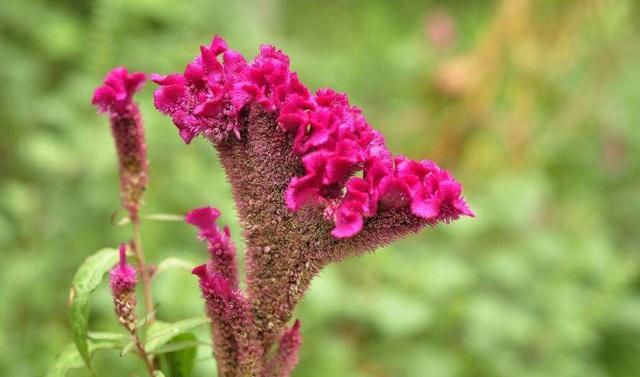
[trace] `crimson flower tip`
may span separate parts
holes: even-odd
[[[206,264],[202,264],[202,265],[197,266],[192,269],[192,274],[196,276],[201,280],[206,279],[208,275],[207,271],[207,267]]]
[[[133,291],[136,287],[137,281],[136,271],[134,267],[127,263],[126,258],[126,247],[122,244],[119,249],[119,262],[111,269],[110,276],[110,284],[114,297],[116,297],[127,292]]]
[[[185,222],[196,227],[200,230],[206,230],[210,229],[215,226],[215,224],[220,215],[220,211],[218,209],[211,207],[200,207],[202,208],[197,208],[189,212],[185,217]]]
[[[215,272],[226,278],[235,289],[238,284],[236,260],[235,256],[236,250],[231,239],[230,229],[226,225],[222,230],[215,224],[220,215],[220,211],[212,207],[201,207],[190,211],[185,217],[185,221],[198,229],[198,237],[201,241],[205,241],[210,255],[210,271]]]

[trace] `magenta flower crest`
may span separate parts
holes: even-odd
[[[226,43],[220,38],[216,36],[209,47],[201,46],[201,55],[194,59],[186,68],[183,74],[174,74],[163,76],[154,74],[150,77],[154,82],[161,85],[160,89],[156,90],[154,97],[156,107],[164,113],[171,116],[183,140],[188,144],[196,136],[202,134],[213,142],[218,142],[225,139],[232,133],[239,138],[239,114],[232,102],[229,93],[234,91],[230,78],[240,74],[246,68],[246,62],[240,54],[227,49]],[[223,55],[224,65],[217,60],[219,55]]]
[[[312,96],[289,68],[289,59],[285,54],[271,46],[262,46],[258,57],[250,63],[226,46],[223,40],[216,36],[209,47],[201,46],[201,55],[188,65],[184,73],[165,76],[153,75],[153,81],[161,85],[154,95],[156,107],[165,114],[171,115],[185,142],[202,133],[214,143],[222,143],[233,133],[239,140],[241,136],[240,112],[254,103],[267,114],[276,114],[277,126],[272,131],[276,134],[277,128],[292,136],[291,152],[299,158],[304,173],[292,176],[284,196],[287,207],[294,212],[306,206],[319,206],[329,209],[326,216],[335,223],[334,236],[340,238],[351,237],[361,230],[365,219],[376,216],[380,203],[384,204],[380,210],[407,207],[414,215],[432,223],[456,219],[462,215],[474,215],[461,196],[461,187],[450,174],[430,161],[411,161],[402,157],[394,158],[385,146],[383,136],[369,126],[359,109],[350,105],[347,96],[329,89],[321,89]],[[448,181],[440,190],[439,181]],[[397,166],[404,163],[412,165],[408,167]],[[222,54],[222,62],[216,60]]]
[[[146,75],[142,73],[129,73],[125,67],[118,67],[108,73],[102,86],[96,89],[92,101],[99,111],[109,113],[112,133],[115,140],[119,164],[120,182],[120,194],[123,207],[127,209],[131,218],[136,218],[140,207],[143,194],[146,189],[148,181],[148,165],[144,131],[142,120],[137,104],[132,99],[134,94],[141,89],[146,80]]]

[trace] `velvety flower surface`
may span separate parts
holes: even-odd
[[[142,73],[129,73],[125,67],[117,67],[108,73],[103,84],[95,90],[92,102],[100,112],[105,112],[109,114],[112,132],[116,145],[119,164],[120,182],[120,193],[122,205],[128,210],[131,218],[137,217],[143,194],[146,189],[148,181],[148,164],[144,132],[141,116],[137,105],[133,100],[134,94],[141,89],[146,80],[146,75]]]
[[[206,265],[201,265],[193,269],[193,274],[199,277],[201,291],[206,303],[207,314],[212,321],[212,335],[214,343],[214,349],[218,366],[218,375],[222,377],[240,376],[248,376],[255,375],[254,371],[261,356],[261,348],[258,342],[249,304],[243,294],[238,290],[232,288],[227,279],[215,272],[210,271]]]

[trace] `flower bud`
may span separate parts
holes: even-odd
[[[119,248],[119,253],[120,259],[118,264],[113,267],[110,273],[110,285],[112,292],[114,303],[115,311],[118,317],[119,322],[130,332],[135,331],[136,321],[136,314],[135,310],[136,304],[136,299],[135,290],[137,282],[136,272],[133,266],[129,265],[126,261],[126,246],[122,243]]]

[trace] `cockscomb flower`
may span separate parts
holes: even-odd
[[[118,67],[108,73],[102,86],[96,89],[91,103],[96,106],[100,112],[109,113],[112,133],[115,140],[119,163],[120,183],[120,193],[122,205],[128,212],[132,219],[137,217],[143,194],[148,184],[148,164],[144,132],[142,121],[138,106],[132,99],[134,94],[141,89],[147,79],[144,73],[129,73],[125,67]]]
[[[114,302],[115,311],[120,323],[131,332],[135,331],[136,321],[136,317],[135,308],[137,303],[135,293],[137,281],[136,271],[134,267],[128,264],[126,258],[126,246],[122,243],[119,248],[119,262],[112,269],[110,273],[110,285]]]
[[[199,229],[199,238],[207,242],[210,258],[208,268],[222,276],[228,281],[232,288],[237,288],[238,284],[236,258],[236,250],[230,238],[230,231],[227,225],[222,231],[216,226],[216,222],[220,214],[220,210],[210,207],[201,207],[193,210],[186,215],[185,221]]]
[[[394,156],[385,145],[384,137],[368,124],[360,109],[350,104],[347,95],[330,89],[321,89],[312,94],[291,70],[289,57],[273,46],[261,46],[257,57],[249,62],[216,35],[210,46],[201,46],[200,53],[181,73],[152,76],[152,80],[159,85],[154,94],[156,109],[171,117],[186,144],[199,134],[208,139],[216,148],[231,185],[246,244],[247,299],[263,355],[268,355],[282,337],[294,309],[306,291],[313,277],[327,264],[368,252],[427,226],[450,222],[462,216],[475,216],[462,196],[462,187],[450,173],[428,160],[414,161],[402,156]],[[208,210],[194,215],[193,224],[206,231],[217,217]],[[203,267],[200,271],[202,287],[203,276],[221,276],[210,267]]]
[[[211,320],[212,334],[218,369],[218,376],[222,377],[239,376],[255,376],[260,367],[261,347],[258,342],[249,304],[247,300],[241,292],[231,287],[229,281],[215,271],[211,271],[207,265],[201,265],[193,269],[193,274],[199,278],[201,291],[206,304],[207,314]]]

